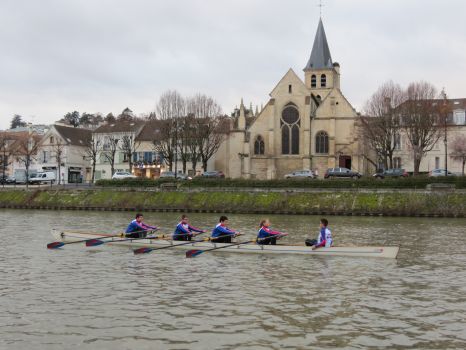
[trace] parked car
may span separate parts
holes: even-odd
[[[385,177],[398,178],[403,177],[407,177],[410,175],[403,169],[398,169],[387,169],[377,173],[373,175],[373,177],[379,179],[384,179]]]
[[[346,168],[330,168],[325,172],[324,177],[325,179],[332,178],[348,178],[359,179],[362,175],[359,173]]]
[[[201,177],[208,178],[225,178],[225,176],[223,172],[221,171],[207,171],[203,173],[202,172]]]
[[[175,172],[170,171],[166,171],[166,172],[161,173],[160,177],[161,179],[166,178],[175,178]],[[177,173],[176,176],[177,179],[182,180],[190,180],[193,178],[183,173]]]
[[[284,175],[285,179],[300,179],[304,178],[311,179],[317,178],[317,177],[313,172],[312,170],[300,170]]]
[[[34,174],[29,177],[29,183],[34,184],[47,183],[55,183],[56,179],[55,172],[51,171],[47,171],[49,172],[39,172]]]
[[[457,175],[449,171],[447,173],[445,169],[435,169],[429,172],[429,177],[433,177],[448,176],[457,176]]]
[[[7,183],[7,178],[9,178],[5,175],[0,175],[0,184],[3,184]]]
[[[136,178],[138,177],[128,172],[115,172],[113,176],[112,175],[112,179],[123,179],[132,178]]]
[[[11,184],[15,184],[16,182],[16,178],[13,176],[9,176],[6,178],[6,182],[4,183]]]

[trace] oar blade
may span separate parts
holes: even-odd
[[[89,247],[98,246],[104,244],[105,242],[99,239],[93,239],[86,241],[85,244],[88,248]]]
[[[153,250],[155,249],[147,247],[144,247],[136,249],[133,251],[135,255],[141,254],[145,254],[149,253]]]
[[[47,244],[47,248],[50,249],[56,249],[61,247],[64,246],[64,242],[54,242]]]
[[[188,250],[186,253],[186,258],[193,258],[203,253],[205,251],[201,250],[197,250],[193,249],[195,250]]]

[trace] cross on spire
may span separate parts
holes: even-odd
[[[319,5],[316,5],[319,7],[320,13],[320,17],[322,17],[322,7],[326,6],[322,4],[322,0],[319,0]]]

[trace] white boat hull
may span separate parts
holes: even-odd
[[[386,247],[376,246],[340,247],[321,248],[314,250],[307,246],[301,245],[260,245],[252,243],[233,246],[222,249],[216,250],[222,252],[247,253],[272,254],[294,254],[317,255],[342,256],[365,257],[390,258],[394,259],[398,256],[399,246],[390,246]],[[171,246],[175,249],[182,249],[186,250],[197,249],[206,249],[230,245],[227,243],[215,243],[207,241],[186,243],[185,241],[175,241],[168,239],[141,239],[129,240],[116,237],[112,238],[96,233],[52,229],[52,234],[56,240],[66,242],[71,242],[97,238],[104,239],[110,244],[138,248],[143,247],[158,248]]]

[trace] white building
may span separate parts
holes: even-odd
[[[39,143],[35,167],[37,171],[55,171],[57,182],[60,178],[60,183],[77,183],[90,180],[91,172],[90,160],[86,156],[86,149],[92,137],[91,130],[55,124],[46,132]]]

